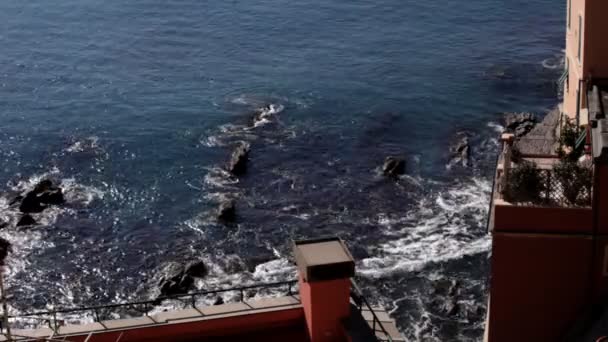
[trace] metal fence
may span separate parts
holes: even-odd
[[[238,287],[233,288],[204,291],[180,295],[160,297],[155,300],[150,300],[135,302],[96,306],[63,309],[35,312],[9,316],[9,320],[29,321],[33,322],[32,327],[40,328],[46,326],[52,330],[55,334],[59,334],[59,328],[66,324],[66,317],[70,316],[85,317],[92,317],[95,322],[100,322],[110,319],[139,316],[145,316],[149,317],[152,310],[164,301],[169,300],[177,302],[182,309],[189,308],[196,308],[198,299],[229,292],[237,293],[241,302],[246,299],[246,293],[251,290],[268,289],[283,289],[286,295],[293,295],[297,280],[291,280],[289,281],[277,282]]]
[[[48,327],[53,331],[54,335],[58,335],[60,327],[65,326],[67,316],[86,317],[92,317],[94,321],[103,324],[104,320],[128,317],[141,316],[152,318],[151,311],[164,301],[169,300],[179,303],[182,309],[191,308],[197,308],[197,301],[202,298],[229,292],[237,293],[240,302],[247,300],[247,291],[265,289],[282,289],[286,295],[295,295],[297,290],[297,280],[286,281],[206,291],[180,295],[161,297],[155,300],[151,300],[98,306],[94,306],[42,311],[9,316],[9,320],[31,320],[35,328]],[[372,317],[371,327],[376,337],[379,342],[387,341],[392,342],[392,338],[355,282],[351,280],[352,285],[350,297],[361,313],[365,309],[371,313]],[[35,338],[12,334],[11,340],[18,341],[60,341],[53,338]],[[375,334],[381,332],[386,338],[381,338]],[[213,316],[213,314],[207,314],[206,317]]]
[[[551,169],[545,169],[521,168],[517,167],[510,170],[508,181],[508,185],[505,190],[504,195],[505,199],[514,204],[521,205],[538,205],[568,207],[587,207],[591,206],[592,198],[592,169],[577,165],[572,167],[573,171],[568,173],[558,172],[555,168]]]
[[[383,325],[381,321],[377,316],[373,309],[363,295],[362,292],[356,283],[351,278],[351,298],[361,314],[364,308],[368,310],[372,315],[372,329],[377,341],[382,342],[388,341],[389,342],[393,342],[392,338]],[[386,338],[380,338],[377,334],[377,332],[381,332]]]

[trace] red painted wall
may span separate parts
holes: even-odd
[[[493,238],[492,259],[491,299],[489,320],[489,342],[534,341],[557,341],[566,333],[578,316],[584,309],[590,297],[591,267],[593,240],[590,236],[517,234],[495,233]]]
[[[312,282],[313,283],[305,282],[300,276],[300,298],[304,309],[310,338],[312,342],[333,342],[346,341],[342,324],[343,319],[350,315],[350,279],[340,279],[328,281]]]
[[[301,329],[304,323],[304,316],[302,308],[295,308],[286,310],[274,311],[263,313],[241,314],[226,318],[209,319],[190,322],[155,325],[135,329],[96,333],[87,342],[116,342],[122,333],[121,342],[149,342],[172,341],[178,342],[183,341],[202,341],[220,337],[223,340],[231,340],[231,335],[256,334],[277,331],[299,332],[303,335],[298,341],[307,340],[306,331]],[[83,342],[87,339],[87,335],[67,337],[70,342]]]

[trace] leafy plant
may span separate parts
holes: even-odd
[[[528,161],[523,161],[514,168],[509,171],[509,178],[505,195],[507,200],[513,202],[539,202],[541,198],[540,195],[545,188],[542,175],[536,164]]]
[[[580,129],[578,125],[572,120],[566,116],[564,119],[563,124],[560,131],[558,155],[562,160],[577,161],[581,156],[583,151],[581,145],[577,149],[576,144],[577,140],[580,134]]]
[[[565,159],[553,167],[553,173],[561,185],[563,195],[570,204],[577,204],[582,201],[587,202],[590,200],[588,196],[591,194],[592,180],[592,172],[591,168],[585,167],[574,161]]]

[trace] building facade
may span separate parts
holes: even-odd
[[[602,0],[567,0],[566,27],[565,70],[564,88],[563,113],[580,124],[586,124],[588,119],[586,98],[589,82],[608,78],[608,45],[604,42],[608,34],[608,22],[604,17],[608,12],[608,1]]]

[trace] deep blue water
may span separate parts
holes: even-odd
[[[154,297],[156,282],[168,264],[202,257],[212,268],[210,276],[197,284],[200,289],[291,278],[294,271],[289,261],[289,239],[336,234],[346,239],[357,258],[361,280],[374,300],[391,310],[404,334],[415,340],[479,340],[482,330],[490,240],[484,233],[497,131],[503,112],[530,111],[541,115],[558,102],[554,83],[560,73],[564,35],[565,3],[548,0],[388,1],[171,1],[148,0],[124,1],[61,0],[57,2],[4,0],[0,4],[0,193],[0,218],[11,223],[0,234],[16,245],[8,270],[13,309],[21,312],[55,306],[85,305]],[[13,195],[26,190],[44,176],[63,182],[69,202],[36,218],[43,224],[33,229],[14,228],[19,213],[7,205]],[[244,140],[252,144],[250,172],[238,182],[228,179],[220,170],[235,142]],[[449,144],[463,131],[471,135],[473,155],[469,166],[449,165]],[[406,155],[409,174],[396,182],[384,180],[376,169],[388,154]],[[225,197],[237,198],[238,226],[224,227],[212,218],[218,200]],[[443,311],[442,283],[458,280],[460,313],[449,315]],[[252,112],[268,103],[283,108],[264,125],[249,127]]]

